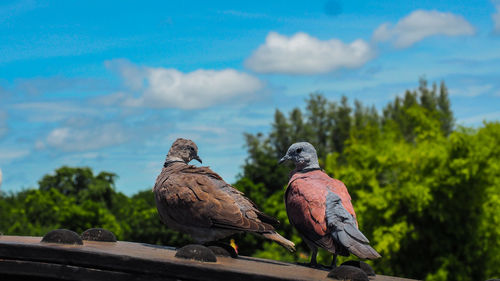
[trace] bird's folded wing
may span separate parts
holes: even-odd
[[[232,198],[246,218],[260,221],[266,224],[269,224],[275,227],[279,226],[280,222],[275,218],[268,215],[259,210],[255,203],[244,195],[244,193],[236,189],[222,180],[212,179],[213,183],[220,190],[227,194]]]
[[[369,241],[361,232],[357,227],[355,219],[344,207],[339,196],[332,192],[328,192],[326,203],[326,216],[328,225],[332,227],[332,234],[340,244],[347,248],[352,253],[358,257],[372,259],[380,257],[380,255],[369,245]]]
[[[327,224],[337,230],[343,230],[347,227],[351,227],[357,229],[355,219],[352,214],[347,211],[343,205],[340,197],[335,193],[328,190],[326,198],[326,211],[325,209]]]
[[[169,211],[170,215],[175,219],[180,218],[184,219],[179,223],[197,225],[207,227],[216,227],[239,230],[260,232],[274,229],[271,225],[262,222],[258,219],[256,214],[252,214],[251,210],[242,211],[237,201],[234,197],[243,196],[236,194],[231,194],[219,187],[216,181],[223,181],[218,175],[206,167],[196,168],[192,165],[186,169],[169,177],[169,180],[164,182],[165,187],[170,190],[165,197],[166,204],[170,206]],[[196,169],[200,169],[198,173]]]
[[[268,215],[264,213],[259,210],[255,203],[248,198],[240,191],[236,189],[224,181],[218,174],[213,171],[208,167],[200,167],[190,166],[189,170],[184,170],[184,172],[206,175],[212,182],[215,188],[230,196],[234,201],[246,218],[254,220],[259,220],[263,222],[266,230],[275,230],[270,228],[267,224],[277,227],[280,223],[277,219]]]

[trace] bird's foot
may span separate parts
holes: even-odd
[[[228,257],[237,258],[238,256],[235,249],[230,245],[228,244],[216,241],[212,241],[204,244],[208,248],[213,251],[216,256],[224,256]]]
[[[199,244],[190,244],[185,246],[178,249],[175,255],[176,258],[192,259],[205,262],[216,262],[217,260],[215,255],[213,251],[207,247]]]

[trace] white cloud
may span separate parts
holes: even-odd
[[[13,105],[13,108],[27,112],[25,114],[30,121],[35,122],[55,122],[65,120],[70,116],[80,115],[87,116],[99,116],[103,112],[95,108],[87,107],[83,106],[77,102],[53,101],[55,102],[31,102],[21,103]]]
[[[4,148],[0,149],[0,160],[7,162],[27,156],[30,152],[28,149],[21,149]]]
[[[54,76],[50,77],[39,77],[24,79],[16,79],[15,84],[14,91],[31,95],[38,95],[48,93],[52,94],[58,92],[73,91],[85,92],[87,93],[93,91],[93,92],[105,90],[107,89],[106,81],[102,79],[91,78],[73,77]]]
[[[479,125],[484,121],[490,121],[499,120],[500,118],[500,111],[496,112],[485,113],[481,114],[470,117],[464,118],[459,118],[457,122],[463,124],[468,125]]]
[[[127,94],[123,92],[116,92],[108,95],[100,96],[99,96],[92,99],[90,101],[92,104],[106,106],[111,106],[123,101],[123,100],[127,98]]]
[[[490,92],[494,87],[492,84],[488,84],[484,85],[472,85],[466,86],[462,88],[456,89],[450,89],[450,94],[455,96],[474,97]]]
[[[496,11],[492,16],[492,17],[494,24],[494,32],[498,34],[500,34],[500,0],[494,0],[493,3],[495,5]]]
[[[35,141],[35,145],[34,146],[36,150],[40,150],[45,149],[46,146],[44,142],[40,140],[36,140],[38,141]]]
[[[104,62],[106,67],[111,70],[119,73],[123,79],[124,84],[130,89],[134,91],[138,91],[143,88],[145,76],[146,68],[137,66],[125,59],[117,59],[113,60]]]
[[[205,133],[209,132],[208,133],[219,135],[227,133],[227,129],[223,127],[210,126],[202,125],[197,125],[193,126],[189,126],[192,131]]]
[[[101,126],[85,128],[62,127],[52,130],[46,138],[46,142],[48,146],[67,152],[74,151],[82,151],[93,150],[118,144],[125,142],[127,139],[126,135],[122,127],[116,124],[105,124]]]
[[[435,11],[416,10],[401,20],[394,26],[389,23],[385,23],[379,26],[373,33],[373,40],[377,42],[390,41],[398,48],[406,48],[427,37],[437,35],[455,36],[466,35],[472,35],[476,32],[473,26],[461,16],[450,13]]]
[[[374,52],[369,44],[364,41],[359,39],[347,44],[337,39],[332,39],[324,41],[301,32],[289,37],[274,32],[270,32],[267,37],[265,43],[259,47],[245,63],[248,68],[260,73],[308,74],[326,73],[341,68],[356,68],[361,66],[374,57]]]
[[[187,73],[174,69],[161,68],[139,67],[123,61],[119,61],[117,66],[113,61],[108,63],[109,66],[118,70],[126,82],[129,90],[139,94],[135,97],[129,97],[122,100],[123,105],[130,106],[142,106],[158,108],[167,108],[196,109],[209,107],[237,97],[248,97],[256,93],[264,88],[264,83],[257,78],[251,75],[231,69],[217,70],[207,70],[201,69]],[[121,93],[117,93],[113,98],[122,99]]]

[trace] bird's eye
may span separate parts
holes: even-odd
[[[193,147],[189,147],[190,150],[193,151],[194,151],[194,148]]]
[[[298,154],[302,152],[303,149],[301,148],[297,148],[296,150],[296,154],[297,152]]]

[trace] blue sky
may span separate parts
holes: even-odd
[[[500,120],[500,1],[326,1],[1,1],[0,6],[0,168],[3,173],[2,191],[15,191],[35,186],[42,176],[63,165],[92,167],[95,172],[110,171],[118,174],[117,189],[129,195],[152,186],[172,142],[178,137],[192,138],[198,144],[200,158],[231,183],[241,170],[246,155],[243,133],[268,132],[275,108],[287,112],[297,106],[302,107],[309,92],[319,91],[334,100],[343,95],[380,108],[406,90],[416,88],[419,77],[424,76],[431,82],[445,81],[450,91],[452,106],[459,125],[480,126],[483,120]]]

